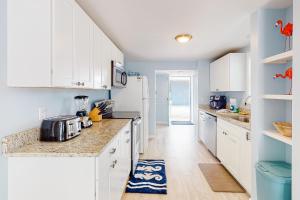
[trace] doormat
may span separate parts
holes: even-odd
[[[192,122],[188,121],[172,121],[171,124],[174,125],[194,125]]]
[[[136,193],[157,194],[167,194],[167,180],[165,170],[165,161],[163,160],[139,160],[134,175],[131,175],[126,188],[126,193]]]
[[[220,164],[214,164],[200,163],[199,166],[207,181],[211,188],[214,192],[221,192],[240,193],[245,193],[245,191],[241,186],[227,170]]]

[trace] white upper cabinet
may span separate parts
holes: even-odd
[[[73,75],[73,81],[78,81],[80,87],[89,88],[93,88],[93,67],[92,63],[93,29],[93,23],[89,16],[84,12],[80,6],[76,4],[75,15],[75,25],[74,40],[75,50],[74,61],[75,69]]]
[[[53,20],[52,27],[53,33],[52,54],[53,58],[52,65],[52,85],[55,87],[71,87],[77,84],[73,82],[74,60],[74,25],[73,21],[75,12],[75,2],[72,0],[53,0]]]
[[[94,34],[93,53],[93,57],[94,75],[94,88],[97,89],[101,89],[103,88],[102,81],[102,62],[104,58],[104,35],[100,29],[95,25],[94,26]]]
[[[96,25],[78,4],[73,0],[31,0],[25,1],[11,0],[7,2],[8,43],[7,46],[7,82],[8,86],[17,87],[54,87],[77,88],[111,89],[111,60],[124,66],[124,55],[100,29]]]
[[[114,60],[116,64],[123,66],[124,66],[124,56],[122,52],[114,45],[113,46]]]
[[[7,82],[8,86],[17,87],[51,87],[51,28],[50,24],[51,20],[51,0],[28,0],[24,1],[16,0],[8,0],[7,3],[7,75]]]
[[[217,60],[210,64],[210,88],[212,92],[225,91],[244,91],[246,90],[247,70],[247,54],[245,53],[231,53]]]
[[[102,87],[105,89],[111,89],[112,75],[112,63],[113,59],[112,52],[112,43],[107,36],[104,36],[103,39],[103,51],[102,68]]]

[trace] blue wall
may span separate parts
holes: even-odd
[[[210,93],[209,84],[209,61],[175,61],[177,62],[159,61],[155,62],[151,61],[126,61],[126,69],[130,71],[134,71],[139,72],[143,75],[147,76],[149,80],[150,107],[153,112],[150,112],[149,123],[149,129],[150,135],[155,133],[156,121],[156,116],[153,110],[156,106],[155,105],[155,70],[198,70],[199,82],[198,87],[199,101],[198,103],[202,104],[208,102]]]
[[[170,81],[171,95],[172,105],[190,105],[191,101],[190,97],[191,93],[190,90],[191,90],[190,86],[190,82],[189,80],[185,80],[177,81],[172,80]]]

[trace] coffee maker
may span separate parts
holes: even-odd
[[[219,110],[220,109],[225,109],[226,107],[227,101],[226,96],[223,96],[214,95],[210,96],[210,104],[209,102],[210,108]]]
[[[76,106],[77,106],[78,111],[76,112],[76,116],[80,117],[81,125],[82,128],[87,128],[91,127],[93,123],[92,122],[89,118],[88,111],[88,106],[89,98],[90,97],[81,95],[82,96],[76,96],[74,97]]]

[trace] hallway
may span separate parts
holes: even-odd
[[[148,151],[142,156],[142,159],[164,159],[166,162],[166,166],[168,190],[168,195],[131,194],[124,194],[122,200],[248,200],[249,198],[246,194],[232,193],[216,193],[212,192],[198,166],[199,163],[213,163],[218,162],[205,148],[203,145],[198,142],[195,132],[195,126],[180,126],[158,126],[156,132],[156,137],[150,140]]]

